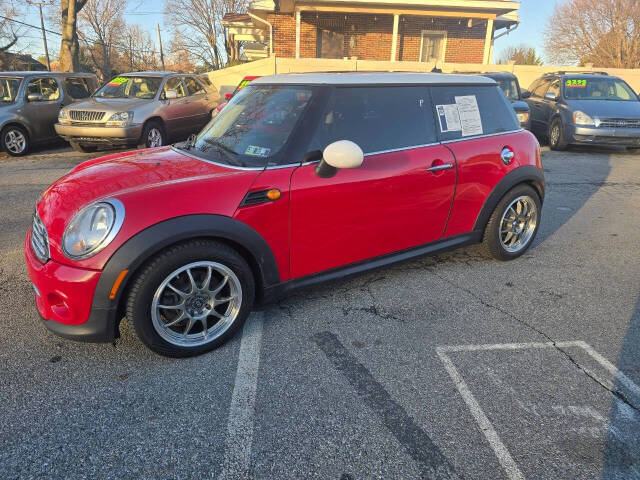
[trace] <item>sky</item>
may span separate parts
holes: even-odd
[[[555,4],[561,0],[522,0],[520,10],[521,23],[518,29],[504,36],[496,41],[494,49],[494,61],[498,58],[500,54],[506,47],[524,44],[534,47],[540,56],[544,57],[544,47],[543,32],[549,18],[553,12]],[[160,24],[164,46],[169,45],[170,32],[169,28],[164,26],[163,7],[164,2],[157,0],[130,0],[128,9],[124,12],[125,20],[129,23],[137,23],[152,34],[153,39],[157,44],[156,24]],[[35,56],[42,55],[44,51],[40,37],[40,30],[25,28],[25,33],[28,37],[29,46],[25,51],[31,53]],[[35,25],[40,25],[38,9],[36,6],[25,5],[26,13],[25,22]],[[59,48],[60,37],[52,34],[47,34],[50,54],[55,59]],[[46,28],[59,32],[59,26],[46,24]],[[13,0],[19,2],[27,2],[24,0]]]

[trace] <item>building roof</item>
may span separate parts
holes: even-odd
[[[336,85],[407,84],[425,84],[429,85],[438,84],[480,85],[496,85],[495,81],[487,77],[478,76],[426,73],[397,73],[393,72],[385,73],[350,72],[344,73],[307,73],[283,74],[261,77],[253,81],[253,85],[266,84],[319,84]]]

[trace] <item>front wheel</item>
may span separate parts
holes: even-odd
[[[12,125],[5,128],[2,132],[1,142],[3,150],[12,156],[22,156],[28,153],[30,145],[29,144],[29,139],[27,131],[21,127],[16,125]]]
[[[523,255],[530,246],[538,231],[541,215],[541,203],[537,192],[531,187],[527,185],[519,185],[508,192],[499,202],[491,216],[485,230],[483,241],[483,247],[490,255],[499,260],[511,260]]]
[[[143,130],[139,144],[141,148],[151,148],[158,147],[162,146],[166,144],[166,138],[164,130],[161,124],[155,121],[151,121],[146,123]]]
[[[558,151],[564,150],[567,148],[568,144],[565,138],[563,125],[561,120],[557,118],[552,121],[552,122],[549,128],[549,133],[548,133],[550,149]]]
[[[251,270],[244,259],[234,250],[226,245],[215,241],[197,240],[172,247],[156,256],[135,278],[127,299],[127,319],[132,322],[137,335],[144,344],[157,353],[172,357],[186,357],[201,354],[217,348],[231,338],[242,325],[251,311],[255,295],[255,285]]]

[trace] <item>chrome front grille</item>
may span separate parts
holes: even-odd
[[[609,128],[635,128],[640,129],[640,119],[634,119],[612,118],[605,118],[600,120],[600,127]]]
[[[44,264],[50,257],[50,250],[47,230],[36,212],[33,216],[31,235],[30,241],[32,250],[38,259]]]
[[[74,110],[70,110],[69,115],[70,119],[75,122],[98,122],[102,121],[104,117],[106,112],[94,111]]]

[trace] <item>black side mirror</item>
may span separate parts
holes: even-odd
[[[521,95],[522,99],[527,99],[531,97],[531,92],[527,90],[522,90]]]

